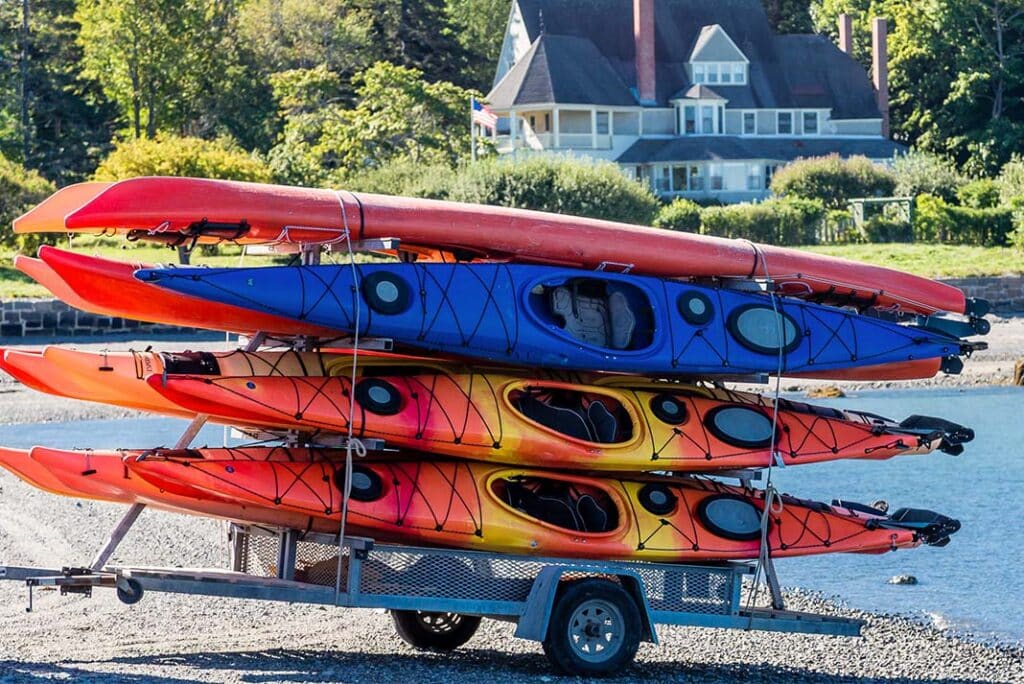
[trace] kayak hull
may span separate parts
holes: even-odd
[[[936,312],[969,313],[970,304],[958,288],[891,269],[769,245],[519,209],[420,199],[216,180],[160,177],[137,178],[60,197],[59,210],[43,205],[15,222],[15,232],[68,231],[139,231],[143,236],[187,239],[204,235],[250,242],[337,242],[347,233],[354,239],[397,238],[409,245],[473,253],[492,258],[564,265],[589,269],[619,268],[662,277],[766,277],[775,280],[783,293],[929,315]],[[63,211],[63,221],[53,219]]]
[[[425,544],[499,552],[664,562],[691,562],[754,559],[759,555],[761,534],[758,527],[764,502],[760,493],[707,480],[668,478],[629,480],[507,468],[475,463],[413,460],[381,463],[359,462],[353,472],[353,495],[348,504],[347,530],[386,542]],[[338,521],[342,505],[340,483],[344,483],[344,465],[333,462],[292,463],[158,457],[126,460],[127,468],[165,490],[181,485],[235,497],[240,501],[297,512],[315,518]],[[767,537],[773,557],[845,552],[877,553],[920,545],[923,537],[914,531],[888,527],[887,518],[787,498],[769,521]],[[736,528],[727,529],[727,515],[718,516],[718,506],[747,519]]]
[[[731,375],[749,373],[832,373],[852,368],[935,359],[953,359],[972,347],[954,337],[922,328],[906,326],[818,304],[652,278],[534,266],[379,264],[375,265],[204,269],[186,268],[146,269],[135,273],[140,280],[189,296],[345,332],[391,339],[416,348],[509,365],[656,375]]]

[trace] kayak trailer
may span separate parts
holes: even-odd
[[[656,624],[849,636],[859,636],[864,623],[859,620],[785,611],[772,567],[766,567],[774,608],[746,608],[741,599],[742,578],[755,572],[752,563],[688,565],[536,557],[382,544],[366,538],[332,535],[232,524],[230,528],[230,571],[108,566],[54,570],[0,565],[0,578],[27,582],[29,612],[32,608],[34,587],[59,587],[62,594],[90,594],[94,588],[111,588],[125,604],[137,604],[148,591],[390,610],[398,636],[417,649],[450,651],[468,642],[484,618],[515,622],[515,637],[540,641],[548,658],[560,670],[575,675],[605,675],[617,672],[633,660],[641,640],[657,643]],[[106,558],[134,519],[107,543]]]

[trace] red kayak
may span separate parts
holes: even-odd
[[[43,245],[39,251],[40,261],[17,256],[15,265],[19,270],[35,278],[57,296],[73,306],[95,313],[163,324],[251,334],[258,331],[285,336],[303,335],[330,338],[337,338],[337,332],[311,325],[183,295],[137,280],[133,276],[135,270],[144,266],[75,253]],[[68,289],[74,294],[65,300]]]
[[[891,269],[776,246],[526,210],[421,199],[227,181],[152,176],[106,184],[88,184],[66,188],[15,221],[14,232],[113,231],[133,233],[137,237],[184,242],[192,239],[284,243],[329,243],[343,241],[346,228],[354,240],[397,238],[404,247],[422,247],[454,253],[461,258],[482,258],[625,271],[665,277],[772,279],[782,294],[838,304],[849,304],[926,315],[943,312],[981,316],[988,312],[986,303],[967,299],[959,288]]]

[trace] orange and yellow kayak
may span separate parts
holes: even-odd
[[[658,477],[623,479],[419,458],[386,462],[358,462],[353,470],[347,520],[348,530],[384,541],[436,545],[515,553],[671,562],[691,562],[757,558],[761,547],[764,492],[701,479]],[[158,453],[142,458],[126,457],[126,468],[165,492],[202,490],[216,496],[231,496],[240,502],[332,521],[340,520],[345,466],[335,461],[294,462],[196,457],[190,454]],[[960,523],[935,513],[902,509],[891,516],[867,507],[832,505],[781,497],[768,517],[765,538],[774,557],[831,553],[876,553],[927,544],[944,545]]]
[[[142,503],[152,507],[173,512],[225,519],[243,523],[278,526],[296,529],[312,529],[328,533],[337,532],[337,523],[319,518],[314,518],[276,507],[265,507],[240,501],[232,497],[177,485],[174,491],[164,490],[126,468],[125,459],[145,459],[150,452],[139,450],[100,451],[86,450],[64,450],[35,447],[30,450],[0,449],[0,465],[27,483],[46,492],[74,498],[124,504]],[[260,458],[271,460],[323,460],[329,457],[329,453],[305,449],[292,450],[278,447],[247,450],[225,449],[179,452],[197,458],[235,459]]]
[[[459,458],[525,466],[608,471],[701,471],[769,466],[775,458],[789,465],[847,458],[885,459],[902,454],[923,454],[938,449],[959,454],[974,432],[943,420],[915,416],[900,424],[871,414],[818,407],[781,400],[776,417],[772,402],[758,395],[682,384],[654,383],[636,378],[612,377],[590,384],[538,379],[496,372],[460,369],[375,367],[355,380],[347,377],[227,377],[152,375],[147,379],[151,387],[182,408],[233,424],[310,431],[321,430],[383,440],[390,445]]]

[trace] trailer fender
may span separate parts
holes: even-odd
[[[563,575],[568,572],[577,575],[583,572],[596,576],[616,577],[634,600],[640,613],[643,640],[659,644],[657,635],[645,589],[641,578],[633,571],[616,568],[614,572],[602,572],[602,568],[587,568],[547,566],[541,569],[524,604],[524,609],[518,620],[514,636],[518,638],[540,641],[546,638],[552,610]]]

